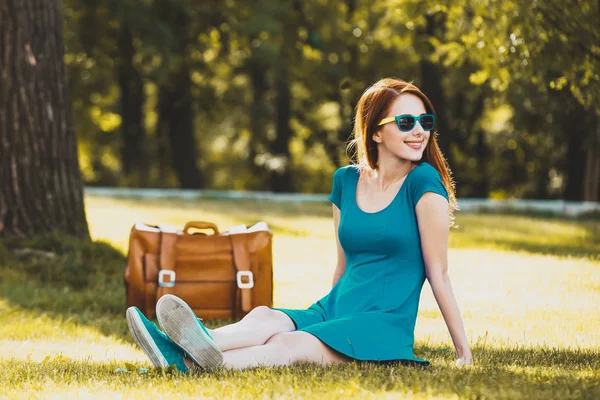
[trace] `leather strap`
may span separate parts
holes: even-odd
[[[232,244],[233,254],[233,263],[236,270],[236,287],[237,285],[237,271],[251,271],[251,265],[250,256],[248,248],[248,235],[244,234],[233,234],[229,236]],[[248,288],[243,289],[237,288],[237,293],[241,292],[241,307],[243,312],[246,313],[250,311],[252,307],[252,289]]]
[[[176,263],[176,246],[178,237],[176,233],[168,234],[161,231],[160,246],[160,251],[159,270],[170,270],[174,271]]]
[[[174,271],[176,264],[176,246],[178,239],[178,235],[175,233],[163,232],[161,229],[160,237],[159,270],[169,270]],[[157,285],[156,302],[165,294],[170,293],[170,288]]]

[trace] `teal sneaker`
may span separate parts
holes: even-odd
[[[210,369],[222,366],[223,362],[223,355],[221,350],[202,323],[195,315],[192,309],[181,299],[173,295],[168,294],[161,297],[157,303],[156,310],[157,318],[162,329],[168,336],[171,339],[184,350],[187,355],[199,366],[204,369]]]
[[[178,371],[185,373],[189,371],[184,361],[184,351],[166,335],[158,329],[156,325],[147,319],[137,307],[129,307],[126,312],[126,318],[129,329],[135,341],[142,349],[151,361],[155,368],[166,368],[171,365],[175,365]]]

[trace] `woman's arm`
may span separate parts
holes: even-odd
[[[337,262],[336,267],[333,278],[333,287],[343,275],[345,271],[346,265],[346,261],[345,254],[340,244],[339,240],[338,231],[340,220],[340,216],[341,212],[335,204],[332,204],[333,211],[334,227],[335,235],[336,239],[337,257]]]
[[[472,356],[466,336],[461,315],[454,296],[448,270],[448,261],[447,257],[449,232],[449,222],[448,203],[446,198],[431,192],[423,194],[416,207],[416,211],[423,255],[426,271],[426,275],[448,328],[455,347],[459,364],[472,364]]]

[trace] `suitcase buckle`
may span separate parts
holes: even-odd
[[[165,287],[170,288],[175,286],[176,276],[175,271],[169,270],[160,270],[158,276],[158,283],[160,287]],[[166,276],[170,277],[169,278],[169,282],[165,282],[164,278]]]
[[[237,274],[237,284],[238,288],[243,289],[248,289],[253,288],[254,284],[253,273],[250,271],[238,271]],[[242,277],[247,277],[249,282],[245,283],[242,281]]]

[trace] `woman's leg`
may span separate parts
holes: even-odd
[[[171,295],[164,295],[157,304],[157,316],[166,334],[185,350],[200,367],[208,369],[223,365],[227,368],[240,369],[261,365],[269,366],[288,365],[298,361],[308,361],[325,365],[334,362],[343,362],[351,359],[327,346],[314,336],[306,332],[296,331],[294,323],[285,313],[262,306],[254,309],[239,322],[203,333],[202,323],[199,325],[193,312],[183,300]],[[189,359],[186,363],[190,368]]]
[[[211,336],[223,352],[231,350],[254,346],[265,344],[273,335],[284,332],[290,332],[295,330],[295,326],[292,320],[283,312],[271,309],[265,306],[260,306],[250,311],[243,319],[236,323],[224,326],[213,330],[208,330]]]
[[[301,331],[285,332],[276,334],[269,339],[264,345],[261,345],[223,352],[223,366],[230,369],[241,369],[258,366],[283,366],[303,361],[310,362],[314,362],[323,365],[339,362],[347,362],[352,360],[352,359],[330,348],[314,336],[306,332]]]
[[[282,312],[265,307],[259,307],[253,310],[240,322],[221,328],[210,331],[199,321],[191,308],[182,299],[167,293],[158,300],[156,308],[157,318],[165,334],[188,354],[196,364],[205,369],[211,369],[222,365],[224,351],[263,344],[276,333],[295,330],[294,324],[290,318]]]

